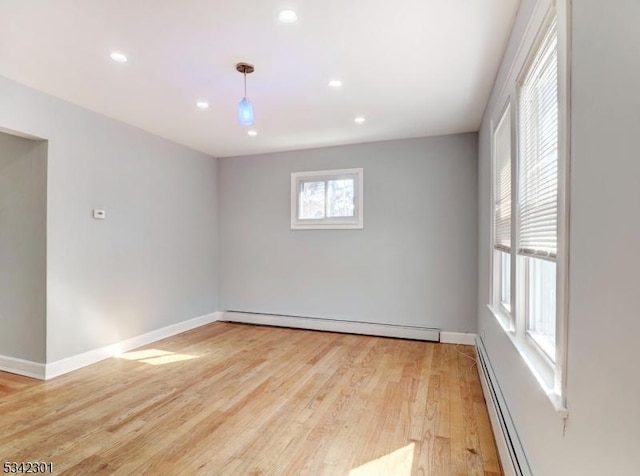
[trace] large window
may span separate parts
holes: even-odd
[[[511,246],[512,222],[511,218],[512,212],[512,174],[511,119],[511,108],[507,106],[494,132],[493,141],[494,183],[494,206],[493,267],[494,271],[493,276],[494,284],[493,307],[500,315],[505,317],[509,327],[512,327],[511,312]]]
[[[291,229],[346,229],[363,228],[363,193],[362,189],[363,169],[348,169],[291,173]]]
[[[565,308],[567,283],[567,234],[565,173],[568,156],[567,86],[566,31],[560,37],[556,10],[551,6],[536,38],[530,38],[529,55],[519,61],[519,76],[513,80],[514,86],[502,103],[506,105],[493,122],[492,141],[492,198],[493,214],[491,292],[491,309],[544,387],[557,409],[564,411],[563,378],[565,355],[563,339],[566,334]]]
[[[557,232],[558,224],[558,73],[557,34],[556,23],[553,21],[523,77],[519,92],[519,157],[518,200],[519,206],[518,229],[518,252],[525,270],[524,291],[526,303],[525,316],[527,333],[540,347],[551,360],[555,362],[556,292],[556,262],[558,246]]]

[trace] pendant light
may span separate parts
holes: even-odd
[[[236,70],[244,75],[244,95],[238,106],[238,121],[243,125],[250,126],[254,124],[254,114],[253,105],[247,97],[246,88],[246,75],[251,74],[254,70],[254,65],[242,62],[236,65]]]

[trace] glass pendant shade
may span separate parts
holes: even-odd
[[[245,97],[240,101],[238,108],[238,118],[239,122],[243,125],[249,126],[254,124],[254,112],[253,105],[250,100]]]

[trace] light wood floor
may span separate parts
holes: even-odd
[[[254,475],[306,474],[313,475],[500,475],[501,471],[471,347],[382,338],[245,325],[218,322],[194,330],[46,382],[0,372],[0,461],[52,461],[55,474]]]

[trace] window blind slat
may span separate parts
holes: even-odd
[[[536,56],[521,85],[519,101],[520,109],[520,142],[518,189],[519,216],[518,225],[518,254],[540,257],[554,261],[557,254],[558,188],[558,111],[557,30],[554,22],[548,31]]]

